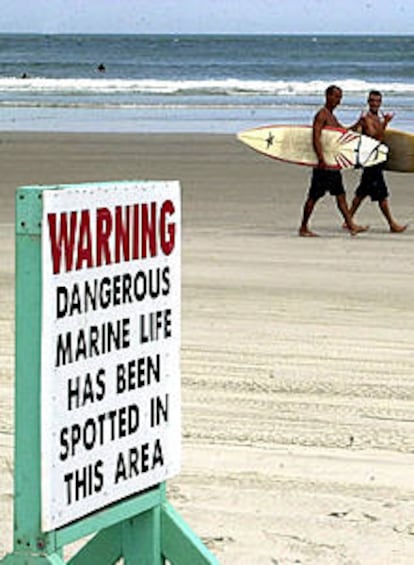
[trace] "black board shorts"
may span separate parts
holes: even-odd
[[[358,197],[363,198],[370,195],[371,200],[380,202],[387,198],[389,194],[384,177],[382,164],[378,164],[364,169],[361,178],[360,183],[355,192]]]
[[[341,172],[338,170],[314,168],[312,172],[311,184],[309,190],[309,197],[315,201],[324,196],[327,191],[333,196],[337,196],[345,193]]]

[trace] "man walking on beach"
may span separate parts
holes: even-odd
[[[383,172],[383,163],[364,169],[360,179],[360,183],[356,190],[350,210],[352,218],[365,198],[369,196],[373,202],[378,202],[379,207],[389,226],[390,232],[395,233],[399,233],[405,231],[408,225],[399,225],[392,215],[389,204],[388,199],[389,194]],[[393,114],[384,114],[380,113],[380,109],[382,101],[382,93],[376,90],[372,90],[369,94],[368,99],[369,110],[362,115],[357,123],[353,128],[361,132],[382,142],[384,140],[386,127],[393,117]],[[345,228],[349,226],[344,224]]]
[[[322,129],[327,126],[338,127],[342,127],[333,112],[336,107],[340,104],[342,97],[342,91],[337,85],[331,85],[326,89],[325,96],[325,105],[316,113],[313,123],[313,146],[318,158],[318,163],[317,167],[313,169],[311,184],[306,201],[304,205],[302,221],[299,231],[299,235],[303,237],[315,237],[317,234],[310,230],[308,226],[315,204],[328,190],[331,195],[336,196],[337,205],[345,221],[345,224],[352,235],[368,230],[368,227],[358,226],[353,221],[346,200],[345,192],[340,171],[327,168],[323,155],[321,143],[321,137]]]

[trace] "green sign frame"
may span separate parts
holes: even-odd
[[[33,187],[20,187],[16,192],[16,292],[15,321],[16,332],[15,361],[15,439],[14,462],[14,533],[13,550],[0,561],[0,565],[37,565],[44,564],[63,565],[115,565],[122,557],[124,565],[220,565],[215,556],[208,550],[167,500],[165,482],[144,492],[121,501],[54,531],[42,531],[41,522],[41,307],[42,284],[41,273],[42,192],[48,189],[64,189],[64,186]],[[64,546],[93,535],[69,561],[64,561]]]

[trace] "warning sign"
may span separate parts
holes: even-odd
[[[178,472],[180,465],[180,383],[179,360],[180,336],[181,240],[180,189],[178,182],[122,182],[63,187],[43,191],[42,254],[42,361],[41,365],[42,459],[42,529],[46,531],[59,527],[165,480]]]

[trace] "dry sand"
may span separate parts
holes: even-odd
[[[323,238],[298,238],[297,231],[310,170],[274,162],[250,151],[228,135],[170,135],[2,134],[0,148],[2,159],[0,183],[0,357],[1,364],[0,399],[0,521],[0,556],[12,548],[14,242],[13,197],[16,186],[121,179],[180,179],[183,191],[183,300],[182,304],[183,472],[168,483],[169,499],[224,565],[412,565],[414,561],[414,290],[414,226],[404,234],[390,235],[375,205],[366,202],[357,219],[372,226],[369,232],[353,238],[344,232],[333,201],[328,195],[316,208],[312,226]],[[414,216],[413,175],[388,174],[394,213],[400,222],[411,222]],[[359,174],[350,171],[344,175],[350,196]]]

